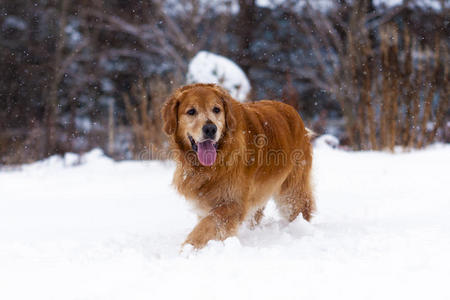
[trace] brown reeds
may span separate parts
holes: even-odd
[[[124,93],[123,97],[128,119],[132,128],[133,136],[133,142],[131,148],[134,159],[160,159],[164,149],[165,138],[161,126],[160,109],[162,104],[171,91],[169,86],[163,80],[157,79],[146,84],[143,80],[140,80],[131,88],[130,95]]]

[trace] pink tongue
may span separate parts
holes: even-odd
[[[208,140],[197,144],[198,145],[198,149],[197,154],[199,160],[202,165],[206,166],[210,166],[214,164],[217,155],[216,150],[214,146],[213,141]]]

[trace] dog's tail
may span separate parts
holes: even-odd
[[[310,129],[306,127],[305,128],[307,133],[306,134],[306,135],[309,139],[310,141],[315,139],[318,135],[317,133]]]

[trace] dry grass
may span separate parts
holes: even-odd
[[[17,165],[26,163],[30,163],[45,157],[45,150],[44,143],[41,142],[45,137],[45,132],[43,128],[37,126],[25,131],[20,129],[3,131],[0,135],[0,165]]]
[[[163,103],[172,92],[171,85],[160,79],[156,79],[146,83],[140,79],[137,84],[133,86],[129,95],[125,94],[123,95],[127,116],[132,128],[133,136],[133,142],[131,149],[134,159],[161,159],[165,158],[166,144],[166,139],[163,133],[160,112],[161,107]]]
[[[446,40],[442,41],[437,33],[433,38],[434,46],[422,46],[420,36],[411,33],[405,21],[401,28],[393,21],[384,22],[374,26],[368,23],[370,16],[365,11],[366,1],[360,1],[346,11],[329,16],[312,9],[308,11],[309,19],[300,25],[310,44],[318,64],[309,70],[305,70],[313,84],[334,96],[340,104],[346,125],[346,135],[352,149],[393,150],[397,144],[406,148],[421,148],[433,142],[445,140],[445,120],[448,107],[448,90],[449,86],[448,59],[449,46]],[[338,31],[336,23],[341,27]]]
[[[421,148],[440,139],[437,134],[439,129],[444,129],[442,120],[448,107],[448,86],[449,82],[446,54],[449,50],[436,34],[434,47],[421,47],[418,42],[418,37],[412,37],[407,29],[401,31],[394,25],[387,25],[381,29],[381,45],[382,67],[380,72],[383,80],[382,90],[374,91],[383,96],[379,105],[382,134],[378,142],[379,147],[393,150],[396,145],[400,145],[406,148]],[[432,129],[429,128],[432,123]]]

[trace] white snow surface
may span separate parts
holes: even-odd
[[[174,163],[129,161],[113,162],[97,150],[85,155],[78,166],[76,156],[68,155],[63,159],[55,157],[14,170],[0,170],[0,299],[318,299],[450,299],[448,281],[450,277],[450,200],[449,187],[450,145],[436,145],[422,151],[394,154],[371,152],[349,152],[323,147],[314,150],[314,173],[318,211],[310,224],[300,218],[289,224],[281,221],[272,203],[266,209],[262,224],[253,231],[243,225],[238,235],[221,242],[214,241],[198,252],[187,247],[180,253],[180,245],[196,223],[196,217],[182,197],[170,186]]]
[[[446,1],[434,0],[414,0],[409,3],[409,7],[418,7],[440,11],[444,8],[449,7],[449,3],[445,4]],[[403,4],[403,0],[375,0],[374,3],[375,6],[386,5],[387,7],[398,6]]]
[[[256,4],[261,7],[267,7],[273,9],[275,9],[280,6],[282,7],[285,6],[292,7],[292,4],[296,4],[293,7],[299,10],[304,8],[308,5],[315,9],[325,12],[336,7],[336,0],[298,0],[294,1],[278,0],[256,0]],[[413,0],[409,2],[409,7],[413,8],[418,7],[428,9],[439,10],[449,7],[448,2],[445,4],[446,1],[436,0]],[[374,0],[374,6],[382,6],[391,7],[398,6],[403,4],[404,0]],[[355,0],[351,0],[346,3],[351,3]]]
[[[246,100],[251,88],[248,78],[239,66],[231,60],[225,57],[206,51],[199,51],[194,57],[188,65],[187,83],[213,83],[221,85],[224,88],[236,99],[240,101]]]

